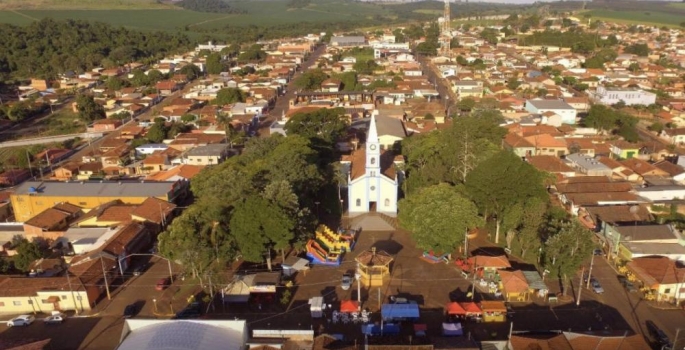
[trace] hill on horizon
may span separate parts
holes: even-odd
[[[0,10],[96,10],[111,9],[124,10],[129,9],[133,10],[148,9],[175,9],[179,8],[168,3],[164,3],[156,0],[2,0],[0,3]]]

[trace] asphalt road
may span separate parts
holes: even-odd
[[[645,326],[646,320],[651,320],[667,334],[672,342],[675,338],[678,328],[682,329],[680,336],[680,342],[685,342],[685,310],[668,310],[658,309],[649,305],[643,300],[639,298],[639,293],[630,293],[622,286],[617,278],[618,274],[608,262],[604,258],[597,256],[594,260],[592,275],[599,281],[605,292],[602,294],[595,294],[592,290],[584,289],[582,293],[583,300],[595,300],[609,307],[616,309],[623,318],[633,329],[637,333],[642,333],[648,341],[652,341]],[[612,320],[606,320],[607,323]]]
[[[274,106],[269,112],[266,118],[260,121],[260,125],[257,134],[261,137],[270,137],[269,126],[283,115],[283,113],[287,113],[289,106],[289,101],[295,97],[296,90],[294,86],[294,81],[304,72],[314,65],[325,51],[326,46],[322,44],[316,47],[310,54],[306,61],[301,66],[299,70],[295,72],[286,86],[286,93],[283,95],[278,97]]]

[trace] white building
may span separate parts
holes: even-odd
[[[612,105],[621,101],[622,101],[627,105],[643,105],[647,106],[656,103],[656,94],[635,88],[623,88],[598,86],[594,95],[593,98],[599,103],[607,105]]]
[[[118,350],[133,350],[148,349],[152,350],[173,349],[183,350],[206,349],[230,349],[235,350],[245,348],[248,336],[247,326],[245,320],[192,320],[128,319],[124,322]]]
[[[547,112],[551,112],[561,117],[562,123],[567,124],[575,124],[576,122],[577,111],[567,103],[561,100],[527,100],[525,104],[525,110],[533,114],[543,115]]]
[[[209,41],[208,44],[200,44],[195,48],[195,52],[199,52],[203,50],[208,50],[214,52],[219,52],[223,49],[229,46],[227,45],[216,45]]]
[[[394,154],[388,150],[382,151],[378,135],[375,117],[372,115],[368,131],[365,149],[355,150],[351,156],[344,156],[341,162],[348,176],[348,214],[358,214],[370,212],[378,212],[394,216],[397,212],[398,188],[404,174],[396,166],[404,162],[400,155],[396,161]]]

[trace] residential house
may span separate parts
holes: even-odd
[[[160,152],[166,150],[169,146],[163,143],[159,143],[157,144],[144,144],[139,146],[135,148],[136,154],[137,156],[146,155],[150,155],[156,152]]]
[[[653,255],[658,255],[668,257],[672,259],[685,261],[685,248],[682,244],[683,240],[682,234],[671,225],[661,225],[649,224],[637,225],[614,226],[610,226],[605,233],[606,240],[613,255],[623,260],[630,261],[636,258]]]
[[[528,301],[530,297],[529,290],[529,286],[526,278],[520,270],[511,271],[505,270],[498,270],[497,272],[500,277],[499,286],[504,296],[505,300],[509,301],[520,302]]]
[[[38,239],[44,242],[50,242],[62,236],[69,224],[83,214],[81,208],[68,203],[60,203],[43,211],[23,223],[24,232],[24,236],[30,240]]]
[[[503,141],[503,148],[510,150],[520,157],[527,157],[536,154],[536,149],[535,145],[516,133],[508,133],[505,137]]]
[[[641,181],[641,176],[629,169],[620,162],[619,161],[609,157],[597,157],[598,161],[606,166],[612,170],[612,175],[610,176],[614,179],[620,179],[629,181],[634,182]]]
[[[185,154],[184,164],[201,165],[215,165],[224,161],[229,155],[229,144],[217,143],[219,144],[213,144],[195,147],[190,150]]]
[[[664,139],[670,143],[673,144],[681,145],[685,143],[685,128],[675,128],[671,129],[666,129],[661,133],[660,137]]]
[[[31,178],[32,176],[31,172],[27,169],[10,169],[0,173],[0,186],[14,186],[18,184]]]
[[[655,292],[657,301],[678,302],[685,299],[685,267],[682,261],[673,260],[663,256],[650,256],[632,259],[626,266],[641,283],[641,285]]]
[[[557,182],[553,187],[556,191],[560,202],[574,215],[579,215],[580,208],[591,206],[622,205],[628,205],[644,203],[649,201],[633,193],[633,187],[629,182],[619,181],[613,181],[604,176],[584,176],[569,178]]]
[[[155,172],[162,171],[168,169],[171,165],[168,155],[161,152],[157,152],[147,156],[145,159],[140,162],[141,166],[139,170],[141,174],[142,173],[147,174]]]
[[[577,153],[574,154],[566,155],[566,160],[570,162],[573,167],[581,173],[590,176],[605,176],[610,177],[613,173],[612,169],[611,169],[593,157],[592,157]]]
[[[598,86],[594,94],[591,95],[597,102],[606,105],[612,105],[622,101],[627,105],[642,105],[647,106],[656,103],[656,94],[636,88],[624,88],[612,87]]]
[[[533,114],[540,115],[550,112],[555,114],[561,117],[562,123],[567,124],[576,124],[577,110],[562,100],[527,100],[524,107],[527,111]]]
[[[92,209],[82,216],[76,221],[72,223],[71,227],[113,227],[132,220],[131,214],[136,207],[133,205],[125,204],[120,200],[114,200],[98,206]]]
[[[643,160],[633,157],[634,158],[626,159],[619,162],[626,167],[639,175],[643,178],[652,176],[659,177],[668,177],[669,175],[666,171],[662,170]]]
[[[640,148],[639,144],[632,143],[625,141],[621,140],[617,140],[610,143],[610,148],[612,153],[616,158],[623,159],[629,159],[634,157],[638,155]]]
[[[452,82],[452,89],[457,95],[460,99],[468,97],[472,97],[479,98],[483,96],[484,89],[483,88],[483,82],[474,80],[460,80]]]
[[[576,171],[570,166],[564,162],[559,158],[555,156],[547,155],[540,155],[536,156],[527,156],[526,161],[532,165],[537,169],[551,174],[560,175],[564,177],[572,177],[576,175]]]
[[[89,125],[87,129],[88,132],[95,132],[95,133],[99,132],[104,133],[114,131],[122,125],[122,120],[118,119],[112,119],[106,118],[104,119],[96,120],[93,124]]]
[[[0,280],[0,314],[10,315],[25,314],[32,314],[36,312],[49,313],[53,311],[65,311],[70,310],[89,311],[97,298],[93,293],[89,294],[89,288],[78,278],[72,277],[70,281],[67,277],[8,277]]]
[[[375,117],[378,136],[381,150],[392,150],[408,135],[401,120],[396,118],[381,116]]]
[[[40,160],[45,160],[48,164],[52,164],[60,162],[68,158],[74,151],[68,149],[54,148],[49,148],[35,155],[35,159]]]
[[[163,171],[153,174],[147,176],[145,180],[156,181],[189,181],[201,171],[205,168],[205,166],[199,165],[181,164],[183,165],[178,165],[165,171]]]
[[[155,235],[162,231],[165,226],[170,223],[174,216],[174,210],[178,207],[174,204],[152,197],[150,197],[136,207],[131,213],[131,217],[133,220],[143,222],[150,232]]]
[[[321,91],[326,92],[338,92],[340,91],[342,86],[342,82],[339,80],[334,78],[330,78],[328,79],[327,79],[321,83]],[[344,88],[349,89],[349,86]]]
[[[647,206],[642,205],[623,205],[601,206],[588,206],[581,209],[578,216],[584,224],[594,231],[599,233],[601,238],[606,239],[609,232],[614,232],[612,227],[642,224],[652,222],[653,218]]]
[[[548,134],[542,134],[538,135],[532,135],[523,138],[534,146],[534,155],[551,155],[561,157],[568,153],[567,144],[563,138],[557,138],[552,136]]]
[[[655,184],[651,184],[645,187],[644,186],[636,189],[636,193],[642,197],[653,202],[667,202],[675,200],[679,200],[685,198],[685,186],[677,184],[667,180],[665,183]]]
[[[681,182],[685,181],[685,169],[682,167],[671,162],[667,160],[663,160],[654,164],[654,168],[655,167],[667,173],[674,181]]]

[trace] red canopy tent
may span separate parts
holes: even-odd
[[[342,300],[340,306],[340,312],[345,313],[350,313],[359,311],[359,304],[357,301],[347,300]]]
[[[458,303],[456,302],[451,302],[447,304],[446,309],[448,314],[451,315],[465,315],[466,313],[465,309]]]
[[[481,309],[476,303],[472,302],[461,302],[460,305],[463,309],[465,312],[465,314],[472,315],[479,315],[483,314]]]

